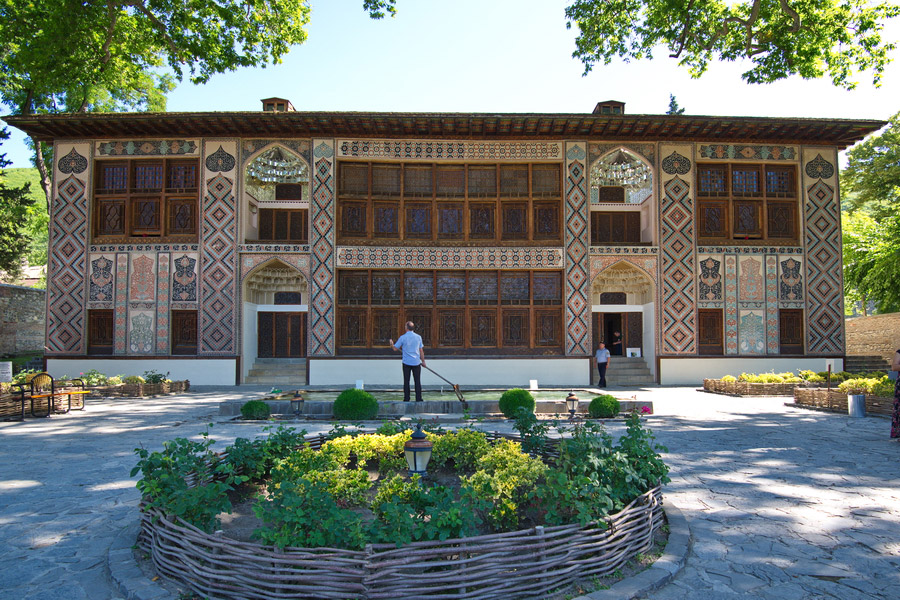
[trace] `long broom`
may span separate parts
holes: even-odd
[[[468,404],[463,395],[458,385],[454,384],[444,377],[432,369],[428,367],[423,365],[425,369],[426,369],[450,385],[455,393],[458,399],[462,404],[464,409],[468,409]]]

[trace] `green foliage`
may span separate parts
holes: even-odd
[[[612,418],[618,415],[621,409],[619,401],[613,396],[608,394],[604,394],[593,398],[589,406],[589,415],[593,418]]]
[[[26,210],[26,217],[23,226],[20,230],[28,242],[28,246],[25,257],[29,266],[39,266],[47,264],[49,214],[46,209],[46,202],[41,187],[39,172],[34,168],[13,168],[4,170],[0,176],[0,184],[12,189],[20,189],[27,188],[27,194],[31,201]]]
[[[428,466],[438,469],[453,466],[455,471],[468,472],[474,471],[480,458],[489,452],[491,447],[483,432],[467,429],[461,429],[453,433],[449,433],[439,436],[428,436],[433,442],[432,456]]]
[[[732,375],[726,375],[721,378],[721,381],[726,382],[730,382],[732,383],[737,381],[736,377]]]
[[[144,372],[143,376],[144,382],[150,384],[160,384],[166,382],[171,382],[168,378],[169,372],[162,374],[159,373],[154,370],[149,370]]]
[[[263,439],[250,440],[243,438],[237,438],[234,444],[226,450],[227,460],[232,463],[237,471],[248,475],[255,479],[270,473],[279,461],[297,449],[306,446],[304,438],[306,431],[280,425],[274,432],[270,426],[263,429],[269,435]]]
[[[30,196],[30,187],[27,183],[20,187],[8,185],[3,169],[9,164],[5,154],[0,154],[0,269],[10,281],[14,280],[21,271],[22,264],[29,247],[29,237],[26,233],[29,220],[29,210],[33,208],[34,202]],[[0,144],[10,136],[4,126],[0,131]]]
[[[376,429],[375,433],[383,435],[393,435],[402,432],[407,428],[403,424],[398,421],[386,421]]]
[[[842,198],[842,207],[846,212],[842,215],[845,234],[848,227],[853,231],[865,224],[878,224],[859,217],[871,217],[880,221],[885,218],[895,216],[900,205],[900,111],[890,118],[889,124],[877,134],[868,137],[851,148],[847,153],[847,166],[841,170],[840,179]]]
[[[365,390],[351,388],[343,391],[335,400],[333,408],[333,414],[336,419],[341,420],[370,420],[375,418],[378,413],[378,403],[374,396]]]
[[[142,478],[136,483],[147,506],[159,509],[168,515],[179,517],[205,531],[210,532],[218,525],[217,515],[223,512],[230,512],[232,507],[226,492],[247,480],[248,476],[236,474],[234,466],[227,461],[222,461],[210,448],[214,441],[207,432],[201,434],[204,441],[198,442],[181,437],[165,443],[163,452],[150,452],[143,448],[134,449],[140,459],[131,472],[132,477],[141,472]],[[191,487],[187,482],[194,477],[204,484]]]
[[[529,456],[522,451],[518,443],[507,440],[501,440],[494,445],[489,452],[478,460],[478,470],[469,477],[460,477],[464,488],[476,500],[486,502],[489,506],[485,515],[487,522],[496,530],[505,530],[517,528],[520,519],[522,507],[536,483],[546,470],[546,465],[540,460]]]
[[[499,400],[499,408],[506,418],[514,418],[519,408],[523,407],[533,413],[536,405],[533,395],[527,390],[515,388],[506,391],[502,394]]]
[[[896,214],[900,203],[900,190],[889,209],[893,214],[880,216],[876,219],[862,213],[842,215],[842,226],[844,293],[850,306],[859,300],[865,306],[869,300],[874,302],[878,312],[884,313],[900,311],[900,288],[895,284],[900,278],[900,217]],[[896,167],[895,185],[900,189],[900,167]],[[876,207],[873,212],[881,212]]]
[[[122,380],[125,384],[134,385],[146,383],[143,377],[136,375],[130,375],[122,378]]]
[[[535,456],[542,454],[547,448],[549,440],[549,430],[558,426],[557,420],[549,421],[542,421],[538,419],[534,412],[525,407],[520,406],[516,411],[513,427],[519,432],[523,449],[530,455]]]
[[[669,104],[668,109],[666,113],[668,115],[681,115],[685,113],[685,109],[680,107],[674,95],[670,94]]]
[[[743,373],[738,377],[738,381],[753,383],[798,383],[802,381],[802,378],[791,372],[777,373],[769,373],[751,374]]]
[[[826,0],[804,3],[757,3],[746,0],[731,2],[724,0],[673,3],[662,0],[630,0],[619,2],[606,2],[599,0],[574,0],[566,9],[567,27],[575,25],[579,31],[573,56],[581,60],[587,73],[597,64],[609,64],[615,56],[626,60],[648,58],[661,46],[695,77],[702,76],[712,59],[727,61],[747,60],[753,66],[741,76],[749,83],[770,83],[796,74],[807,79],[827,76],[835,86],[851,89],[857,84],[853,79],[858,72],[871,71],[876,87],[896,45],[880,36],[884,23],[900,13],[900,8],[895,2],[860,0]]]
[[[355,457],[357,465],[362,468],[367,467],[377,461],[381,472],[403,469],[406,464],[403,452],[403,445],[412,433],[409,429],[392,435],[371,434],[356,436],[343,436],[326,442],[322,447],[321,452],[331,457],[341,465],[349,464],[351,456]]]
[[[849,394],[863,394],[872,396],[887,397],[892,397],[894,393],[894,382],[886,375],[878,377],[856,377],[845,380],[838,385],[838,389],[842,392]]]
[[[86,386],[97,386],[108,385],[109,379],[107,376],[95,369],[90,369],[90,370],[80,373],[78,377],[83,380]]]
[[[295,480],[287,480],[271,487],[269,500],[259,499],[254,506],[254,514],[267,525],[256,530],[253,535],[266,544],[271,544],[281,548],[288,546],[319,547],[339,547],[360,550],[365,544],[365,539],[362,520],[360,516],[339,506],[328,489],[328,484],[324,479],[313,482],[302,478]]]
[[[242,405],[240,410],[243,419],[248,420],[265,420],[269,418],[270,414],[270,409],[267,403],[261,400],[250,400]]]

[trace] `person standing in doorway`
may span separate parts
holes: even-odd
[[[595,354],[595,357],[599,374],[599,378],[598,387],[603,388],[607,388],[606,373],[610,360],[610,352],[605,348],[605,343],[601,341]]]
[[[612,337],[610,350],[612,355],[622,356],[624,353],[622,338],[622,334],[618,331],[614,331]]]
[[[414,378],[416,401],[422,403],[421,372],[421,367],[425,365],[424,346],[421,336],[414,332],[415,325],[411,321],[406,323],[406,332],[394,343],[393,338],[389,340],[393,350],[402,352],[402,360],[404,391],[404,402],[410,402],[410,373]]]

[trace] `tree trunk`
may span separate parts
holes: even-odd
[[[34,163],[39,172],[41,186],[44,192],[46,201],[46,207],[48,214],[50,213],[51,197],[51,190],[52,184],[50,175],[48,171],[47,166],[43,159],[43,143],[32,137],[35,150],[35,156]]]

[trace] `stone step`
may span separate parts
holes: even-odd
[[[255,364],[272,364],[277,365],[300,364],[306,364],[307,360],[306,358],[255,358]]]
[[[248,374],[253,375],[258,375],[262,376],[269,375],[275,376],[280,375],[284,375],[305,376],[306,372],[305,367],[299,367],[294,365],[289,368],[287,367],[279,367],[275,368],[263,367],[259,365],[255,365],[249,370]]]
[[[302,387],[306,385],[305,379],[289,377],[257,377],[249,376],[242,382],[249,385],[269,385],[281,387]]]

